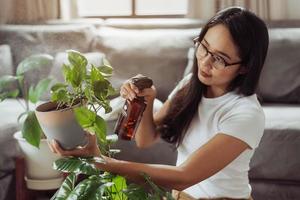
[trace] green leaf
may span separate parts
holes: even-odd
[[[72,69],[71,78],[71,82],[73,87],[79,87],[86,76],[87,72],[86,67],[88,62],[86,58],[79,52],[73,50],[69,50],[67,51],[68,55],[68,59],[71,65],[71,71]]]
[[[78,173],[89,175],[95,175],[100,173],[100,170],[96,167],[94,163],[96,162],[101,163],[105,163],[105,161],[101,158],[100,157],[94,158],[89,158],[71,157],[66,157],[55,161],[53,165],[53,168],[59,171],[71,173],[69,172]]]
[[[62,69],[62,73],[63,71],[64,78],[66,82],[71,83],[71,72],[72,74],[71,70],[70,66],[69,66],[65,64],[63,64]]]
[[[69,86],[67,84],[61,83],[58,83],[54,84],[51,88],[51,92],[55,92],[56,91],[59,89],[65,89]]]
[[[123,192],[127,187],[126,181],[124,177],[120,176],[115,176],[117,177],[114,177],[112,181],[114,184],[111,188],[112,196],[114,200],[124,200],[122,199],[126,200],[127,198],[125,194]]]
[[[101,98],[106,97],[108,96],[108,92],[109,82],[106,80],[100,80],[98,81],[94,81],[92,85],[93,85],[93,91],[95,95],[98,99],[103,99]]]
[[[74,111],[76,119],[80,125],[81,127],[85,128],[92,127],[95,122],[96,118],[96,113],[95,113],[91,111],[85,107],[78,107],[73,109],[75,110]]]
[[[119,95],[119,91],[117,91],[114,87],[113,89],[112,85],[109,85],[108,90],[107,96],[112,96]]]
[[[113,72],[113,68],[111,66],[107,65],[103,65],[97,68],[101,71],[99,72],[101,72],[107,75],[111,75]]]
[[[55,102],[59,102],[68,103],[70,99],[69,94],[68,96],[68,91],[64,88],[60,88],[54,92],[51,93],[51,101]]]
[[[92,64],[90,77],[91,81],[91,85],[93,85],[94,82],[99,81],[103,81],[104,79],[103,75],[102,75],[100,70]]]
[[[85,74],[86,68],[88,62],[86,58],[79,52],[74,50],[67,50],[68,55],[68,59],[72,66],[77,67],[81,69],[82,70],[81,72]]]
[[[53,79],[48,78],[47,79],[43,79],[39,81],[35,88],[32,86],[30,86],[29,91],[29,99],[32,103],[36,103],[47,90],[48,89],[50,84],[52,80]]]
[[[128,198],[128,199],[133,200],[139,200],[146,199],[144,200],[148,199],[148,196],[146,190],[142,187],[138,185],[134,184],[130,184],[127,188],[123,190],[123,194],[124,192]]]
[[[80,182],[70,194],[70,197],[67,199],[87,200],[91,200],[96,198],[95,195],[96,194],[99,187],[103,184],[99,176],[97,176],[93,175],[95,176],[90,176],[89,178],[84,180]],[[102,199],[101,197],[100,199]]]
[[[84,94],[88,100],[91,100],[92,98],[92,92],[90,88],[88,87],[87,86],[84,90]]]
[[[111,65],[107,59],[103,58],[102,62],[103,60],[103,65],[110,66],[112,69]]]
[[[73,68],[71,71],[71,82],[72,86],[76,88],[77,87],[79,87],[82,81],[83,77],[80,71],[81,70],[77,68]]]
[[[0,92],[4,90],[5,89],[6,89],[5,87],[17,81],[18,79],[18,77],[13,76],[9,75],[5,75],[1,77],[0,78]]]
[[[17,121],[20,122],[21,118],[25,115],[26,115],[30,112],[32,111],[27,111],[22,113],[18,116]]]
[[[16,98],[18,96],[19,92],[19,90],[18,89],[14,89],[16,90],[6,92],[2,92],[0,95],[0,102],[6,99],[7,98]]]
[[[28,57],[19,63],[16,74],[19,76],[19,75],[23,75],[26,72],[30,70],[36,69],[51,65],[53,61],[53,57],[47,54],[36,54],[38,55],[33,55],[29,57]]]
[[[31,85],[28,92],[29,101],[33,102],[31,103],[36,103],[37,101],[37,96],[35,92],[34,87],[35,86]]]
[[[106,101],[102,101],[102,105],[105,110],[105,113],[108,113],[112,111],[112,107],[110,105],[108,100],[104,100]]]
[[[35,114],[33,111],[30,111],[27,116],[22,127],[22,134],[24,138],[25,138],[27,142],[36,147],[39,148],[40,141],[42,133],[42,130],[39,124]]]
[[[76,179],[77,179],[77,175],[74,173],[70,173],[66,178],[57,192],[51,199],[56,200],[63,200],[68,199],[68,198],[70,194],[74,188]]]
[[[95,121],[93,125],[94,125],[94,129],[97,137],[102,143],[106,143],[106,133],[107,129],[105,120],[101,117],[97,115],[96,114],[96,118]]]

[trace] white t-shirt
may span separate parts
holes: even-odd
[[[214,98],[207,98],[203,97],[200,103],[197,111],[178,150],[177,166],[181,165],[189,156],[212,138],[219,133],[230,135],[247,143],[251,148],[246,150],[234,160],[219,172],[208,178],[186,189],[185,192],[196,198],[217,198],[221,197],[240,198],[249,198],[251,192],[251,188],[248,177],[249,165],[250,161],[255,149],[258,145],[263,134],[265,122],[265,118],[264,113],[259,103],[255,94],[247,97],[239,95],[234,92],[228,92],[222,96]],[[179,83],[169,96],[169,100],[175,95],[178,90],[190,80],[193,74],[189,74]]]

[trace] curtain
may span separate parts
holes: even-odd
[[[265,20],[281,20],[287,18],[287,1],[283,0],[189,0],[187,17],[204,19],[208,19],[214,15],[218,11],[224,8],[231,6],[240,6],[250,10],[255,13],[260,17]]]
[[[59,17],[59,0],[0,0],[0,22],[2,23],[21,24],[34,23],[50,19],[55,19]]]
[[[79,17],[78,13],[78,9],[77,0],[60,0],[60,18],[64,20],[69,20],[73,18],[77,18]]]

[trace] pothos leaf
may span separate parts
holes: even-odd
[[[25,138],[27,142],[36,147],[39,148],[40,141],[42,133],[42,129],[41,128],[34,112],[33,111],[29,111],[27,116],[22,127],[22,134],[24,138]]]

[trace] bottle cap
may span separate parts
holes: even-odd
[[[131,78],[131,82],[140,90],[142,90],[146,88],[150,88],[153,84],[152,78],[151,80],[149,77],[139,74],[138,75]]]

